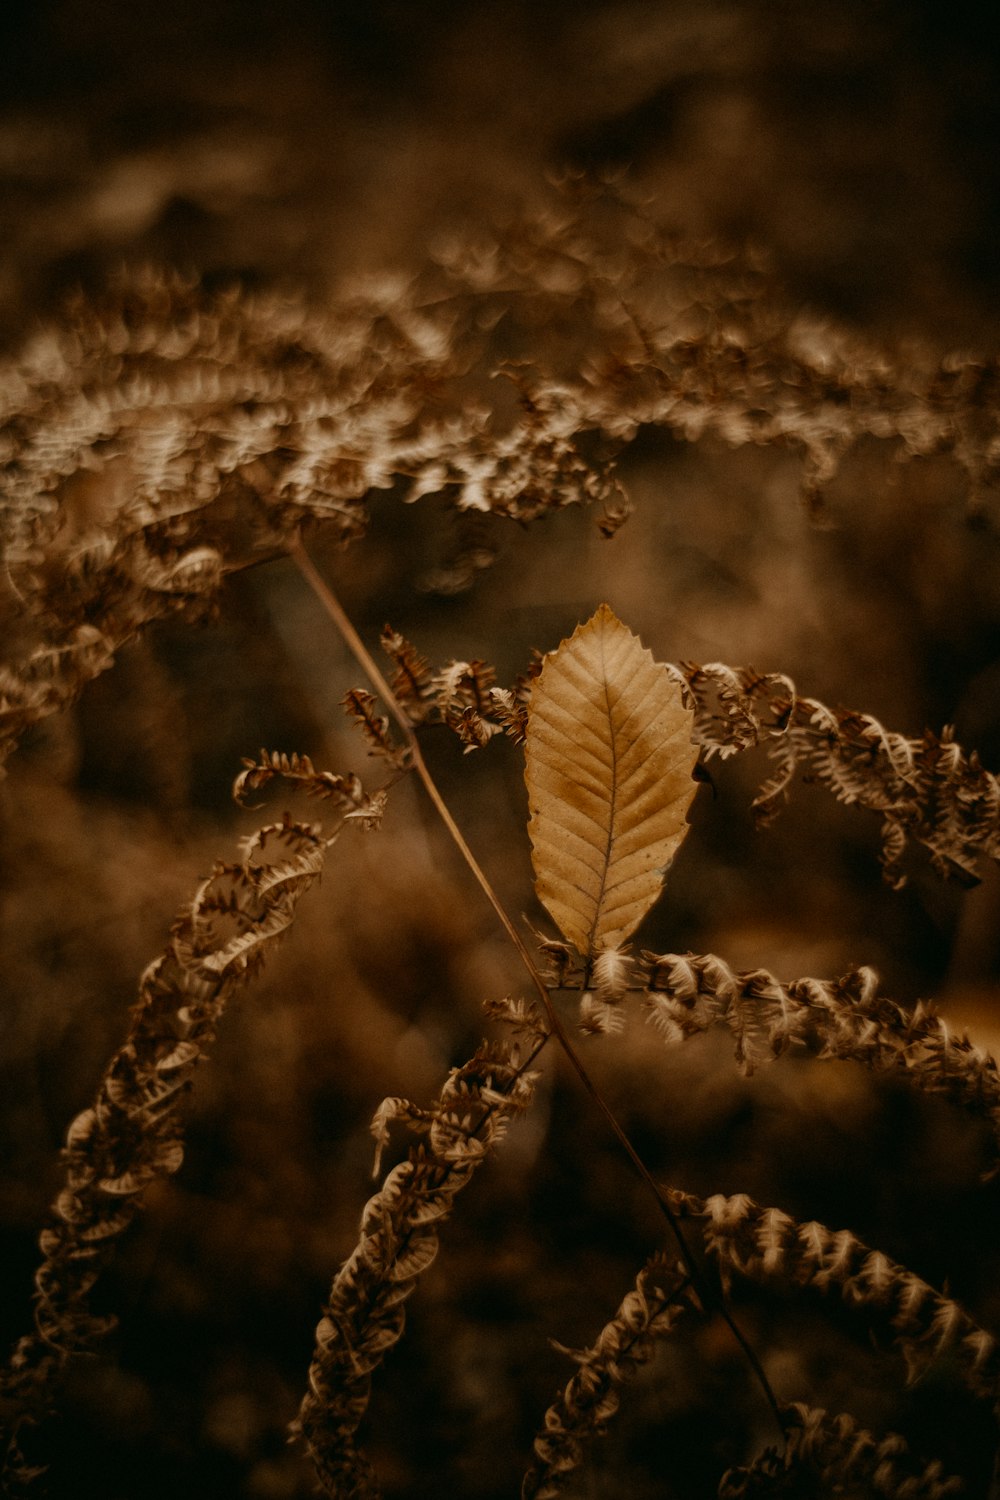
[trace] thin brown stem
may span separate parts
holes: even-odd
[[[315,566],[299,537],[294,537],[287,550],[383,700],[404,737],[413,767],[449,834],[517,952],[539,996],[552,1034],[593,1102],[631,1162],[669,1226],[690,1277],[706,1304],[715,1306],[744,1353],[783,1433],[784,1427],[780,1406],[756,1355],[722,1301],[706,1288],[704,1276],[685,1238],[678,1216],[634,1147],[628,1135],[590,1075],[574,1047],[552,1001],[551,994],[521,936],[461,832],[428,769],[413,726],[386,679],[334,593]]]

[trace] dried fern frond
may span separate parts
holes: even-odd
[[[579,1368],[545,1414],[543,1429],[534,1440],[534,1459],[522,1482],[522,1500],[553,1500],[583,1463],[586,1445],[604,1432],[619,1408],[622,1390],[642,1363],[650,1359],[657,1341],[670,1335],[682,1315],[698,1307],[685,1267],[657,1253],[646,1263],[611,1321],[603,1329],[592,1346],[582,1350],[566,1350]]]
[[[260,829],[242,845],[240,863],[218,864],[174,923],[166,949],[143,973],[128,1036],[108,1064],[92,1103],[69,1126],[63,1157],[65,1183],[54,1204],[52,1223],[39,1236],[43,1260],[36,1275],[35,1331],[21,1339],[0,1379],[7,1443],[5,1479],[13,1486],[24,1467],[19,1452],[20,1433],[47,1413],[58,1376],[71,1356],[93,1349],[114,1322],[91,1312],[90,1294],[119,1239],[139,1211],[149,1185],[178,1171],[184,1156],[181,1105],[197,1067],[208,1055],[228,1000],[256,970],[292,921],[298,902],[321,872],[331,837],[317,826],[286,819]],[[363,794],[358,787],[350,799],[356,813],[362,808]]]
[[[975,1322],[955,1300],[940,1293],[903,1266],[861,1242],[848,1230],[833,1231],[814,1220],[803,1224],[777,1208],[762,1208],[746,1195],[714,1195],[704,1200],[682,1192],[671,1192],[670,1199],[679,1215],[703,1219],[705,1249],[715,1258],[725,1283],[734,1273],[759,1282],[779,1278],[803,1287],[835,1290],[848,1305],[865,1308],[891,1328],[893,1343],[900,1349],[911,1381],[942,1355],[949,1356],[972,1392],[996,1400],[1000,1373],[1000,1346],[995,1338]]]
[[[595,504],[605,534],[620,526],[628,507],[615,473],[615,452],[648,424],[693,441],[712,431],[731,444],[792,444],[802,455],[803,492],[813,504],[850,446],[865,434],[891,441],[901,455],[950,453],[967,472],[973,493],[997,482],[1000,470],[996,360],[886,349],[793,310],[755,256],[671,236],[608,190],[598,199],[570,191],[556,208],[505,227],[488,246],[457,241],[420,275],[378,275],[359,280],[323,309],[283,292],[207,291],[192,280],[155,268],[123,276],[99,298],[76,297],[62,323],[43,328],[0,367],[0,463],[5,495],[0,520],[3,569],[37,628],[7,663],[13,687],[0,705],[0,749],[7,749],[33,719],[69,701],[122,643],[165,613],[204,611],[227,570],[281,550],[305,521],[317,521],[344,544],[364,533],[369,493],[406,481],[409,499],[444,492],[460,513],[502,515],[523,522],[569,504]],[[531,361],[510,359],[490,332],[508,314],[532,330]],[[97,654],[73,648],[81,625],[95,629],[104,647]],[[514,386],[516,410],[496,395],[501,373]],[[592,461],[584,451],[587,436],[600,435],[604,456]]]
[[[526,738],[527,726],[527,702],[526,679],[520,679],[514,689],[492,688],[491,693],[491,717],[498,727],[517,744],[522,744]]]
[[[425,718],[434,697],[433,673],[429,662],[401,635],[386,624],[381,635],[381,648],[391,659],[396,669],[389,683],[397,702],[403,707],[411,723],[416,724]]]
[[[309,796],[332,802],[343,818],[360,820],[366,829],[373,830],[377,828],[384,810],[387,794],[384,790],[371,794],[366,793],[359,778],[353,773],[342,775],[326,771],[317,771],[309,756],[262,750],[256,760],[246,758],[243,763],[245,768],[234,784],[233,796],[240,805],[247,806],[246,797],[269,786],[274,780],[283,780],[299,787]]]
[[[483,1008],[486,1018],[504,1024],[514,1037],[519,1037],[528,1042],[532,1051],[550,1035],[548,1022],[541,1012],[536,1002],[519,997],[504,996],[498,999],[491,999],[484,1002]]]
[[[492,722],[493,704],[492,692],[495,681],[495,671],[489,664],[477,659],[472,661],[452,661],[431,676],[430,689],[432,696],[431,714],[435,723],[442,723],[456,733],[464,745],[466,753],[484,747],[498,731],[498,726]]]
[[[749,1465],[728,1471],[719,1486],[719,1500],[768,1500],[784,1496],[791,1500],[804,1495],[820,1493],[865,1499],[875,1495],[886,1500],[943,1500],[962,1491],[962,1480],[945,1475],[938,1460],[922,1465],[912,1457],[904,1439],[896,1433],[877,1438],[845,1413],[834,1415],[795,1402],[781,1410],[787,1425],[787,1440],[783,1453],[769,1448]]]
[[[716,955],[643,954],[637,968],[646,986],[644,1006],[649,1023],[671,1044],[721,1024],[729,1028],[736,1040],[736,1057],[745,1073],[799,1045],[811,1045],[821,1059],[857,1060],[875,1072],[899,1072],[918,1089],[943,1096],[989,1124],[993,1136],[994,1172],[1000,1169],[1000,1067],[992,1054],[953,1031],[930,1002],[921,1001],[911,1010],[880,994],[876,972],[865,966],[833,981],[808,978],[782,983],[766,970],[736,971]]]
[[[420,1108],[401,1098],[385,1099],[371,1125],[377,1141],[376,1169],[392,1123],[398,1121],[428,1140],[410,1148],[406,1159],[395,1166],[363,1211],[358,1245],[336,1275],[316,1336],[316,1347],[309,1373],[309,1387],[292,1432],[303,1440],[324,1493],[336,1500],[379,1493],[374,1474],[356,1442],[356,1433],[368,1405],[372,1374],[404,1331],[405,1303],[437,1254],[440,1225],[450,1216],[454,1199],[502,1138],[512,1118],[529,1106],[535,1077],[527,1066],[538,1044],[523,1059],[515,1046],[484,1043],[469,1063],[452,1071],[433,1106]]]
[[[285,293],[206,292],[193,282],[155,269],[124,276],[98,300],[75,299],[62,326],[46,327],[0,368],[0,466],[5,488],[0,518],[0,562],[22,609],[21,640],[12,642],[0,706],[0,747],[6,754],[29,723],[69,702],[124,643],[150,622],[173,612],[199,613],[211,604],[226,570],[281,551],[305,520],[318,521],[344,544],[364,533],[369,493],[408,477],[411,496],[447,489],[460,509],[526,517],[560,505],[607,498],[615,486],[578,453],[562,395],[552,388],[525,402],[516,420],[496,422],[488,398],[493,369],[482,305],[486,292],[432,267],[422,279],[385,277],[345,290],[334,306],[322,311]]]
[[[794,998],[763,969],[739,975],[715,955],[646,954],[638,963],[638,974],[646,987],[644,1006],[648,1020],[667,1042],[679,1041],[720,1024],[729,1028],[736,1042],[736,1059],[742,1071],[749,1076],[760,1063],[781,1056],[794,1042],[804,1040],[809,1020],[808,1007]]]
[[[715,663],[702,666],[686,663],[672,669],[689,690],[697,715],[696,737],[708,755],[730,755],[765,742],[778,769],[760,788],[753,805],[760,824],[774,818],[797,773],[829,789],[842,803],[861,806],[883,817],[883,866],[886,879],[897,889],[906,881],[899,862],[909,839],[924,844],[938,873],[975,882],[977,855],[1000,859],[1000,780],[982,767],[975,752],[966,756],[948,728],[913,739],[888,730],[871,715],[833,708],[799,695],[789,677]]]
[[[369,748],[369,754],[381,758],[400,771],[405,767],[407,756],[406,748],[394,742],[388,716],[378,713],[377,698],[366,689],[356,688],[350,690],[343,699],[341,705],[347,714],[359,728]]]
[[[621,189],[587,185],[579,192],[570,187],[556,223],[542,216],[490,241],[488,252],[455,242],[449,260],[461,278],[494,285],[550,287],[575,296],[578,319],[596,296],[595,319],[605,339],[562,375],[564,403],[577,402],[583,422],[628,442],[642,423],[662,426],[690,442],[712,432],[733,446],[776,443],[796,448],[802,456],[802,493],[815,506],[844,456],[862,435],[892,441],[902,456],[947,452],[965,469],[973,494],[994,482],[998,471],[998,362],[969,353],[941,356],[910,341],[904,349],[889,348],[788,305],[760,256],[730,245],[697,243],[654,225],[645,206],[632,206]]]
[[[582,959],[575,948],[562,940],[545,937],[535,931],[545,983],[552,989],[585,989],[587,984],[589,962]]]
[[[598,952],[590,966],[589,987],[584,989],[580,1001],[580,1026],[585,1033],[600,1034],[615,1034],[624,1029],[626,1016],[623,1004],[632,972],[632,960],[626,949],[609,947]]]
[[[66,707],[85,684],[113,666],[116,649],[120,643],[92,625],[79,625],[58,644],[38,646],[16,665],[0,665],[0,767],[30,725]]]

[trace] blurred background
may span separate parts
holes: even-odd
[[[321,304],[356,270],[422,266],[434,238],[541,202],[552,173],[626,171],[665,225],[700,242],[746,242],[767,254],[790,304],[884,343],[996,352],[1000,64],[995,21],[978,5],[712,3],[346,3],[128,5],[119,0],[9,2],[0,20],[0,339],[10,353],[77,288],[98,292],[123,265],[165,264],[219,283],[300,289]],[[348,830],[267,973],[232,1006],[190,1101],[187,1159],[122,1245],[98,1297],[121,1321],[103,1354],[72,1373],[62,1415],[41,1437],[53,1497],[304,1497],[312,1479],[284,1435],[302,1394],[319,1307],[371,1190],[369,1117],[387,1093],[425,1101],[479,1043],[483,999],[522,987],[515,960],[415,788],[399,787],[378,835]],[[454,523],[434,499],[405,509],[394,491],[374,496],[369,535],[344,553],[317,539],[315,551],[369,642],[388,619],[433,660],[486,658],[506,683],[607,599],[661,660],[728,661],[788,672],[807,695],[868,712],[904,734],[955,723],[960,743],[1000,766],[1000,537],[988,511],[968,508],[963,474],[945,457],[900,464],[874,439],[843,460],[818,526],[800,505],[798,461],[790,452],[641,433],[621,467],[636,513],[610,541],[583,510],[549,515],[525,528],[484,519],[480,541],[497,559],[466,593],[439,595],[429,585],[456,547]],[[58,1147],[123,1034],[138,978],[201,876],[257,823],[229,800],[242,757],[264,747],[305,752],[329,769],[365,768],[364,749],[336,706],[361,676],[287,561],[231,577],[216,621],[196,628],[166,621],[132,644],[71,710],[38,726],[0,785],[4,960],[0,1328],[11,1341],[28,1327],[36,1235],[59,1183]],[[389,1496],[514,1496],[542,1413],[571,1367],[547,1342],[590,1343],[661,1236],[661,1226],[575,1083],[551,1059],[534,1111],[464,1197],[375,1391],[367,1442]],[[623,1037],[586,1043],[585,1056],[657,1175],[692,1192],[742,1192],[862,1236],[997,1324],[997,1186],[981,1184],[985,1142],[973,1121],[848,1065],[797,1058],[740,1079],[726,1038],[706,1037],[669,1054],[636,1015]],[[804,786],[772,830],[755,835],[748,806],[768,765],[757,752],[714,769],[643,946],[718,953],[735,966],[828,977],[868,962],[899,1001],[932,996],[984,1046],[999,1047],[1000,877],[991,869],[971,892],[942,884],[918,855],[900,894],[881,885],[877,821]],[[907,1390],[899,1357],[815,1299],[751,1293],[737,1307],[779,1393],[899,1431],[986,1494],[991,1421],[945,1367]],[[709,1495],[723,1469],[770,1439],[766,1411],[724,1334],[712,1323],[646,1369],[578,1492],[594,1499]],[[464,830],[512,911],[540,919],[531,888],[521,752],[506,740],[473,757],[442,736],[426,752]]]

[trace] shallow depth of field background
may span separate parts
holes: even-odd
[[[500,222],[562,169],[630,169],[664,223],[694,237],[747,239],[768,252],[792,302],[879,338],[994,351],[998,342],[999,39],[971,6],[731,3],[312,3],[143,6],[58,0],[5,8],[0,116],[0,337],[8,351],[74,287],[96,288],[121,264],[163,263],[250,285],[303,287],[320,302],[359,267],[418,266],[441,231]],[[479,1002],[522,983],[493,919],[414,789],[400,788],[377,836],[350,831],[268,972],[232,1006],[190,1101],[187,1160],[124,1244],[98,1295],[121,1323],[102,1356],[79,1367],[45,1440],[53,1496],[285,1499],[311,1493],[311,1476],[284,1434],[300,1398],[322,1298],[371,1191],[368,1119],[386,1093],[424,1100],[480,1040]],[[345,553],[315,548],[368,640],[389,620],[434,660],[484,657],[506,682],[607,599],[660,659],[722,660],[789,672],[805,694],[870,712],[903,733],[950,723],[992,770],[1000,764],[1000,507],[967,508],[961,474],[944,459],[897,464],[873,441],[844,460],[817,527],[800,507],[793,453],[678,441],[644,434],[622,468],[637,513],[610,543],[585,511],[485,527],[498,561],[467,594],[438,597],[425,584],[457,542],[441,505],[376,495],[369,537]],[[58,1184],[58,1144],[122,1035],[139,975],[197,880],[257,824],[228,797],[242,757],[264,747],[309,752],[323,767],[364,770],[364,749],[336,705],[361,676],[288,563],[231,580],[216,624],[154,628],[66,714],[41,726],[13,760],[0,795],[2,1333],[12,1341],[28,1325],[35,1236]],[[588,1343],[659,1238],[661,1227],[572,1080],[551,1059],[535,1110],[465,1196],[375,1391],[368,1442],[390,1496],[513,1496],[544,1407],[572,1367],[547,1342]],[[737,1191],[855,1232],[996,1322],[998,1191],[981,1185],[982,1137],[959,1114],[843,1065],[787,1060],[748,1081],[737,1076],[726,1039],[707,1037],[669,1055],[637,1017],[623,1039],[587,1043],[586,1056],[657,1174],[694,1192]],[[999,1047],[1000,878],[990,871],[972,892],[942,885],[918,856],[900,895],[880,884],[877,821],[805,786],[772,831],[754,835],[748,805],[767,764],[757,755],[715,769],[644,945],[707,952],[788,978],[874,964],[894,998],[936,997],[982,1043]],[[903,1431],[984,1494],[990,1420],[943,1370],[907,1391],[901,1361],[821,1302],[754,1295],[741,1315],[780,1393]],[[665,1351],[640,1381],[579,1491],[593,1500],[709,1495],[723,1469],[769,1438],[762,1402],[715,1325]],[[467,836],[512,909],[541,921],[531,890],[520,752],[506,741],[468,758],[445,736],[427,751]]]

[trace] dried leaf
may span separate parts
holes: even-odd
[[[698,751],[692,742],[694,713],[684,706],[679,687],[607,605],[603,606],[548,658],[532,687],[526,743],[526,777],[537,894],[563,935],[585,956],[619,945],[634,930],[661,890],[664,875],[687,829],[686,814],[696,788],[691,775]]]

